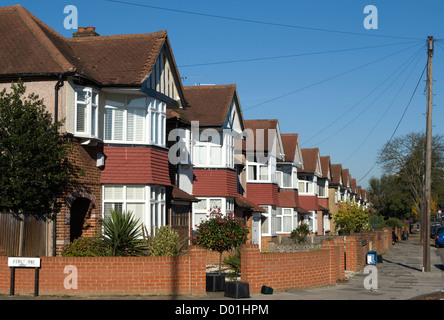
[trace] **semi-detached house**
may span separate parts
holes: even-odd
[[[70,38],[65,38],[45,24],[20,5],[0,8],[0,34],[4,45],[0,53],[0,73],[1,87],[9,87],[11,81],[23,80],[28,92],[37,92],[56,120],[66,119],[62,131],[72,137],[74,147],[69,159],[80,169],[77,178],[78,184],[59,200],[61,209],[56,217],[51,251],[60,251],[62,246],[80,235],[93,235],[100,227],[99,218],[114,209],[130,211],[143,223],[149,234],[157,226],[168,224],[167,199],[168,188],[173,188],[169,174],[166,129],[166,114],[168,109],[180,109],[187,106],[180,78],[166,31],[151,33],[108,36],[100,36],[93,28],[81,29]]]

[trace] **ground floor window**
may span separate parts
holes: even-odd
[[[118,210],[126,213],[131,212],[136,219],[138,219],[142,227],[150,234],[154,234],[154,228],[162,226],[166,224],[165,186],[145,185],[103,185],[102,195],[103,193],[103,216],[105,217],[110,216],[111,210]]]
[[[234,212],[234,198],[210,198],[198,197],[199,201],[193,204],[193,227],[203,221],[205,221],[212,210],[219,208],[222,213],[225,214],[228,212]]]
[[[278,207],[277,209],[276,220],[276,232],[279,233],[291,233],[291,231],[295,229],[298,225],[298,218],[297,211],[292,208],[282,208]]]
[[[262,236],[274,236],[276,235],[277,227],[277,211],[275,206],[267,205],[259,205],[263,208],[267,210],[266,212],[262,213],[261,220],[261,230]]]

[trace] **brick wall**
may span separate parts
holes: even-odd
[[[179,257],[103,257],[97,258],[43,257],[40,272],[39,295],[70,295],[74,296],[95,295],[184,295],[205,296],[206,292],[205,280],[206,264],[217,257],[201,247],[190,246],[187,254]],[[241,247],[241,281],[248,282],[252,294],[259,293],[263,284],[277,291],[282,291],[335,284],[337,280],[343,278],[346,270],[358,271],[364,267],[366,262],[366,253],[369,249],[369,239],[373,239],[373,249],[382,254],[391,247],[391,233],[391,229],[352,235],[323,242],[321,250],[285,253],[262,253],[258,245],[246,244]],[[34,293],[34,269],[16,269],[16,294],[28,295]],[[0,294],[9,294],[10,284],[10,270],[7,264],[7,257],[0,257]],[[69,274],[64,272],[66,266],[76,266],[78,274],[78,289],[66,289],[64,283]]]
[[[282,291],[299,288],[314,287],[325,285],[334,284],[339,277],[343,276],[344,271],[340,269],[340,261],[343,260],[343,252],[340,248],[344,244],[337,242],[329,242],[320,250],[303,252],[281,253],[260,253],[258,245],[249,244],[242,247],[241,256],[242,264],[241,280],[249,283],[250,293],[259,293],[263,285],[271,287],[275,290]]]
[[[39,274],[39,295],[63,295],[76,296],[95,295],[99,296],[108,295],[197,295],[206,295],[205,274],[206,254],[204,249],[196,246],[190,246],[189,251],[186,255],[177,257],[43,257]],[[15,274],[15,295],[28,295],[34,293],[34,269],[18,268]],[[10,269],[7,265],[7,257],[0,257],[0,294],[10,294]],[[76,266],[78,278],[77,289],[65,289],[64,281],[70,276],[72,271],[65,273],[64,271],[66,266]]]

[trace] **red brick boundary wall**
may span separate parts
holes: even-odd
[[[187,254],[177,257],[42,257],[40,272],[39,295],[56,295],[79,296],[93,295],[97,296],[110,295],[181,295],[206,296],[206,267],[208,259],[208,251],[198,246],[190,246]],[[345,270],[357,271],[365,267],[367,250],[374,250],[383,255],[391,246],[391,229],[385,229],[380,231],[360,233],[345,237],[337,237],[330,241],[323,241],[321,249],[304,252],[278,253],[261,253],[258,245],[248,244],[241,246],[241,281],[249,282],[250,294],[260,293],[263,284],[277,291],[283,291],[301,288],[315,287],[334,284],[345,275]],[[18,268],[15,274],[15,295],[32,295],[34,291],[34,269]],[[7,264],[7,256],[0,256],[0,294],[8,295],[10,291],[10,269]],[[70,265],[77,268],[77,289],[64,286],[74,284],[71,279],[73,275]]]
[[[206,284],[205,271],[206,251],[202,248],[195,246],[190,246],[187,255],[176,257],[42,257],[39,274],[39,295],[66,295],[70,296],[103,295],[188,295],[201,296],[206,294]],[[29,295],[34,293],[34,268],[18,268],[15,272],[15,295]],[[7,257],[0,257],[0,294],[10,294],[10,269],[7,264]],[[77,289],[65,289],[65,281],[69,281],[73,271],[65,271],[66,266],[75,266],[77,270]]]

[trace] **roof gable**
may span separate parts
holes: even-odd
[[[304,168],[299,172],[304,173],[309,173],[319,176],[317,177],[322,177],[322,168],[320,160],[319,152],[319,148],[303,148],[302,150],[301,148],[304,164]]]
[[[322,169],[322,178],[325,178],[331,181],[331,169],[330,156],[321,156],[320,158]]]
[[[342,186],[343,183],[342,178],[342,165],[340,164],[331,164],[331,169],[332,179],[331,184]]]
[[[281,136],[283,147],[285,151],[285,161],[290,161],[294,163],[298,168],[302,168],[303,166],[303,162],[300,143],[299,136],[298,134],[281,134]]]
[[[263,151],[269,153],[275,154],[276,158],[281,160],[285,159],[285,155],[284,148],[282,142],[279,123],[277,119],[256,119],[254,120],[245,120],[245,125],[247,134],[246,141],[243,147],[244,150],[251,151],[251,147],[255,151]],[[250,147],[251,142],[253,142],[255,146]],[[248,136],[252,133],[252,137]],[[250,138],[254,138],[251,141]]]
[[[180,112],[184,119],[190,121],[199,121],[199,126],[208,127],[220,127],[233,125],[232,111],[233,112],[237,113],[237,121],[239,121],[239,125],[243,128],[243,119],[237,94],[236,85],[232,84],[228,85],[194,86],[185,86],[184,89],[185,96],[189,104],[188,107]]]

